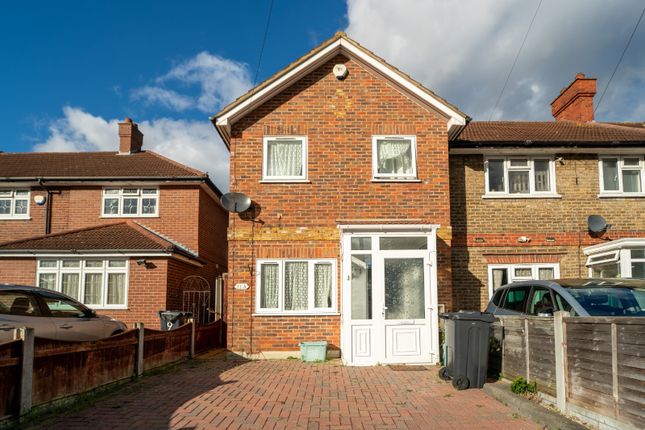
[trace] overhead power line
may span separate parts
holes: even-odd
[[[594,114],[596,112],[602,101],[606,92],[610,85],[613,79],[615,74],[619,67],[623,59],[625,54],[629,47],[634,35],[636,32],[643,17],[645,13],[645,7],[644,7],[629,38],[621,55],[604,89],[594,110]]]
[[[253,87],[257,86],[257,81],[263,53],[265,46],[270,25],[274,0],[271,0],[270,3],[267,19],[265,30],[262,41],[261,46],[260,52],[256,69],[253,83]]]
[[[495,110],[498,106],[500,101],[509,81],[511,75],[516,65],[518,59],[522,51],[528,36],[531,30],[536,17],[541,6],[543,0],[540,1],[534,13],[526,32],[520,47],[517,53],[510,69],[507,76],[503,86],[493,108],[491,110],[489,116],[490,121]]]

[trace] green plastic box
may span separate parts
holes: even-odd
[[[302,361],[307,362],[321,362],[326,360],[327,346],[327,341],[319,341],[317,342],[304,342],[300,343],[300,347],[301,357]]]

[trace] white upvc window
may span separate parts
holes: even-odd
[[[337,290],[336,259],[303,259],[273,260],[263,259],[258,261],[257,266],[256,310],[257,314],[289,315],[296,314],[335,314],[337,310]]]
[[[556,180],[554,160],[550,157],[540,156],[490,156],[485,159],[485,197],[552,197],[556,196]]]
[[[603,156],[599,158],[600,196],[645,196],[645,164],[642,156],[634,155],[626,155],[622,156]]]
[[[587,259],[586,265],[588,268],[588,276],[596,278],[645,278],[645,247],[634,248],[620,248],[605,252],[590,254]]]
[[[29,216],[29,211],[30,191],[27,189],[0,189],[0,219],[27,219]]]
[[[102,217],[157,217],[159,208],[159,188],[144,188],[129,187],[125,188],[103,188],[102,211]]]
[[[263,138],[263,158],[262,177],[263,181],[292,182],[307,181],[307,136],[268,136]]]
[[[373,179],[378,180],[417,180],[416,151],[416,136],[407,136],[397,135],[393,136],[378,135],[373,136],[372,147],[372,153]]]
[[[37,267],[36,286],[63,293],[94,309],[127,309],[128,281],[128,260],[116,258],[115,259],[88,258],[43,258],[38,260]]]
[[[556,279],[560,277],[560,269],[558,263],[516,263],[514,264],[492,264],[488,266],[489,288],[489,298],[492,296],[496,289],[504,285],[512,282],[528,280],[545,280]]]

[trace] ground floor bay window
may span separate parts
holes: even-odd
[[[588,268],[590,277],[601,278],[645,278],[645,238],[625,238],[589,247],[584,250],[587,260],[586,264]]]
[[[516,263],[512,264],[492,264],[488,266],[489,290],[489,299],[496,289],[504,285],[512,282],[536,279],[543,280],[555,279],[559,277],[559,264],[549,263]]]
[[[86,259],[68,258],[60,259],[44,258],[37,261],[37,267],[36,286],[63,293],[77,300],[94,309],[127,309],[128,271],[128,259],[104,259],[90,258]]]

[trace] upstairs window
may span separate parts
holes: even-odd
[[[102,217],[151,217],[158,216],[158,210],[159,190],[156,188],[106,188],[103,190]]]
[[[30,190],[0,190],[0,219],[24,219],[29,217],[29,208]]]
[[[307,141],[306,137],[281,136],[279,137],[265,137],[263,141],[263,180],[268,181],[302,181],[307,179]]]
[[[416,140],[415,136],[373,136],[373,179],[388,179],[392,180],[401,179],[406,180],[417,179],[416,156]]]
[[[644,168],[643,157],[635,156],[612,156],[600,158],[601,194],[613,195],[618,194],[624,194],[628,195],[643,194],[643,189]]]
[[[555,195],[555,171],[553,159],[538,157],[490,157],[485,162],[486,196],[500,196],[517,197],[534,196]]]

